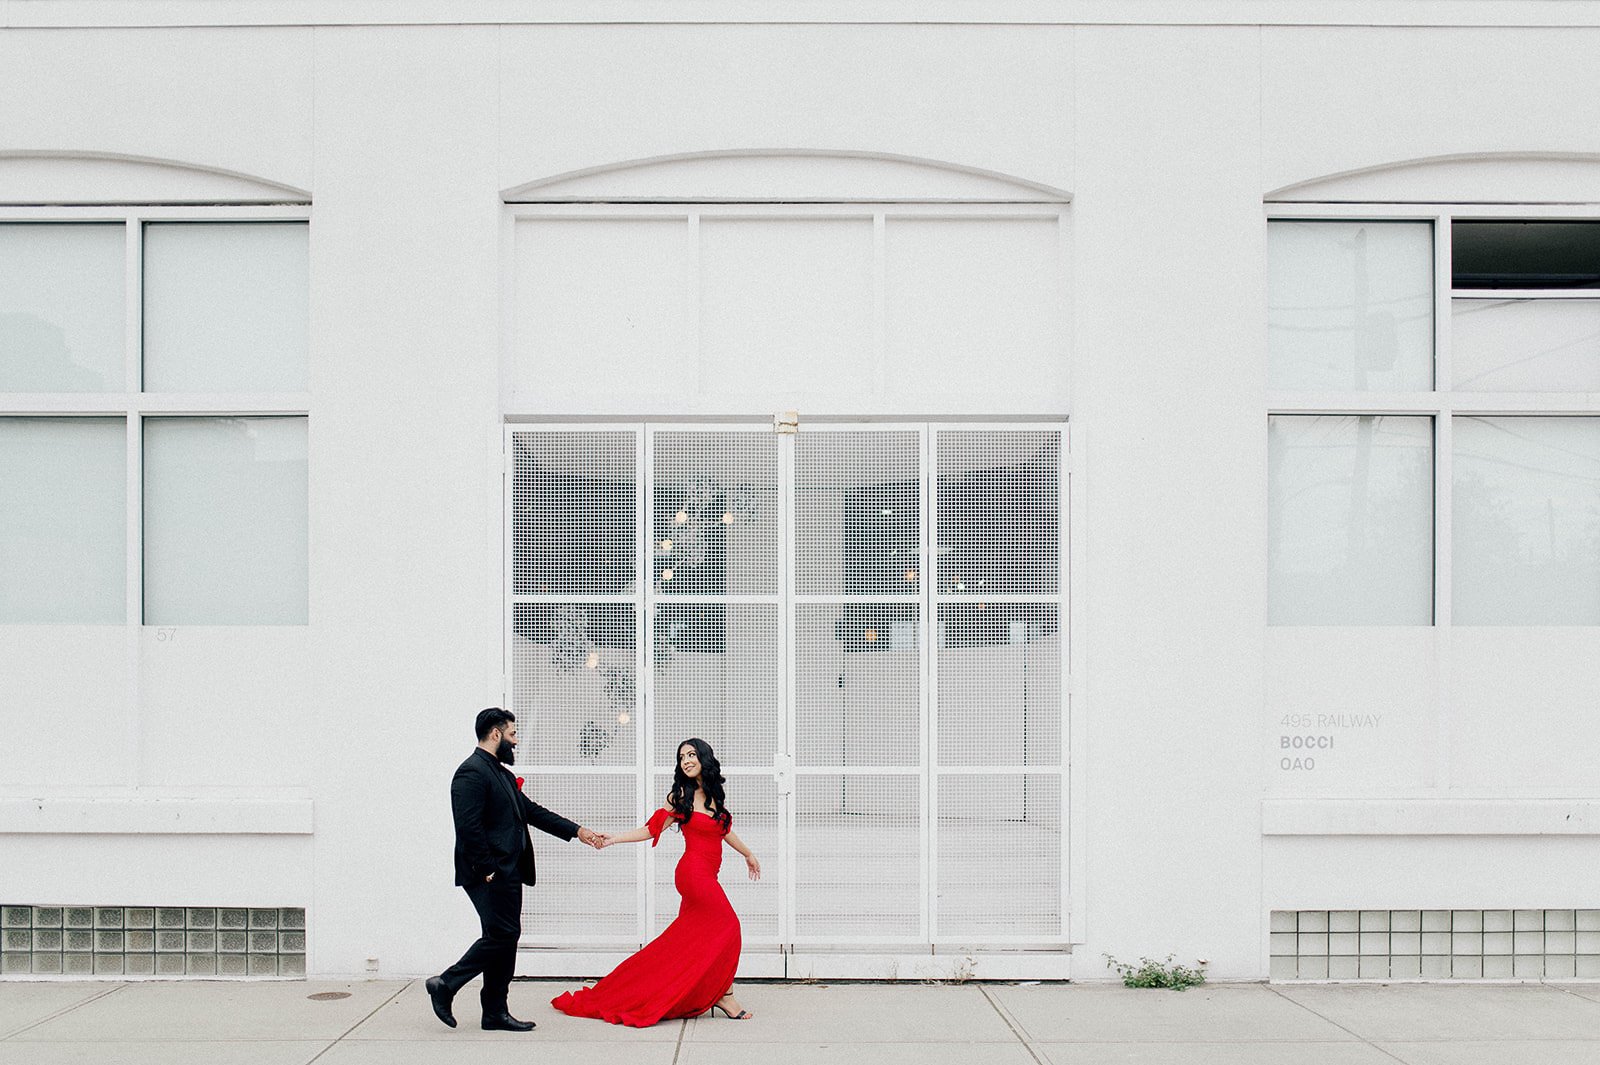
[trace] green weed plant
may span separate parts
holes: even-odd
[[[1169,954],[1164,964],[1148,957],[1140,957],[1138,964],[1125,963],[1106,953],[1107,966],[1115,970],[1122,978],[1125,986],[1132,988],[1163,988],[1181,991],[1203,984],[1206,979],[1204,969],[1206,962],[1200,959],[1194,967],[1173,963],[1174,956]]]

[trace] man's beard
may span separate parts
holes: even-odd
[[[511,765],[515,763],[515,747],[509,741],[502,739],[496,751],[496,756],[500,762],[507,765]]]

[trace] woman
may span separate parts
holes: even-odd
[[[724,841],[744,857],[751,880],[760,879],[760,862],[732,830],[724,795],[724,778],[710,745],[693,737],[679,745],[674,781],[664,807],[653,814],[644,826],[624,834],[602,838],[602,846],[651,840],[654,847],[669,819],[677,823],[685,839],[685,850],[675,870],[675,884],[682,900],[677,918],[656,938],[591,987],[559,995],[551,1004],[562,1013],[644,1028],[664,1019],[698,1016],[714,1009],[735,1020],[754,1016],[735,999],[731,989],[741,950],[740,923],[717,879]]]

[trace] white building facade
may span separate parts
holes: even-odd
[[[1600,2],[1140,2],[603,3],[10,0],[0,21],[0,976],[399,976],[438,972],[477,932],[451,876],[448,783],[481,706],[517,712],[526,791],[599,830],[637,825],[664,795],[677,742],[693,734],[718,749],[740,831],[763,858],[763,882],[723,877],[744,924],[745,976],[1109,978],[1103,955],[1202,958],[1225,980],[1600,978],[1600,722],[1600,92]],[[601,973],[672,918],[674,843],[596,853],[541,836],[519,973]]]

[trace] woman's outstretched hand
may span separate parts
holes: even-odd
[[[755,881],[761,879],[761,868],[759,860],[752,854],[746,858],[749,879]]]

